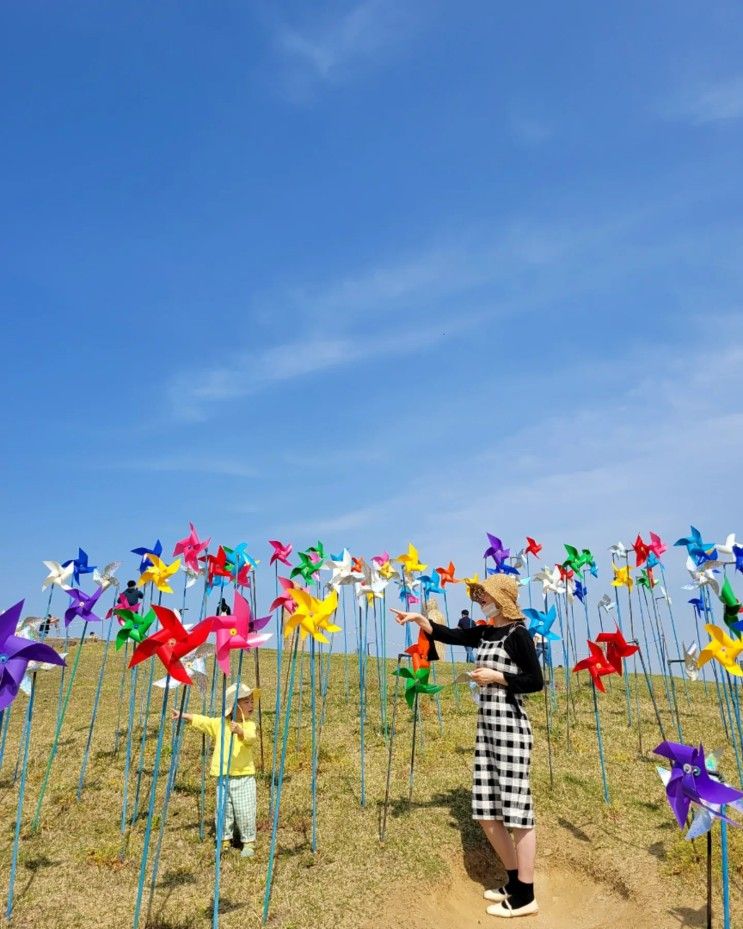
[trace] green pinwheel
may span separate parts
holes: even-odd
[[[299,563],[290,574],[290,580],[300,575],[306,584],[310,584],[318,573],[324,559],[317,556],[320,554],[312,549],[298,553]]]
[[[564,543],[564,547],[567,554],[567,558],[563,563],[563,567],[569,568],[580,575],[584,566],[589,568],[593,574],[596,566],[594,558],[590,550],[585,547],[580,553],[577,548],[571,545]]]
[[[406,667],[400,667],[393,673],[406,681],[404,695],[409,708],[413,708],[416,696],[419,694],[427,694],[432,695],[438,693],[443,689],[443,685],[434,685],[428,683],[430,671],[430,667],[420,667],[414,671]]]
[[[738,600],[735,594],[728,578],[726,577],[720,592],[719,596],[723,606],[723,618],[730,631],[735,638],[740,638],[740,624],[739,615],[743,606]]]
[[[115,647],[118,651],[127,640],[139,643],[143,642],[150,627],[156,618],[155,612],[151,609],[143,616],[129,609],[115,609],[114,613],[117,617],[121,627],[116,637]]]
[[[652,569],[642,569],[640,575],[637,579],[637,584],[651,591],[655,586],[657,582],[652,574]]]

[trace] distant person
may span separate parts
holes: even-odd
[[[231,615],[231,610],[225,598],[222,598],[216,615]]]
[[[470,616],[469,610],[463,608],[458,624],[458,628],[462,630],[467,630],[472,628],[476,625]],[[466,660],[469,663],[475,663],[475,651],[473,647],[465,646]]]
[[[123,594],[131,608],[136,607],[140,601],[144,599],[144,595],[140,589],[136,586],[136,582],[133,580],[129,580]]]
[[[227,687],[225,720],[173,710],[173,720],[177,719],[179,715],[195,729],[211,738],[214,744],[210,770],[211,776],[217,779],[217,800],[221,797],[218,782],[221,774],[226,777],[227,794],[223,833],[217,840],[227,846],[231,844],[235,827],[242,845],[241,857],[251,858],[255,853],[256,829],[256,786],[253,748],[257,738],[256,725],[252,718],[256,691],[244,684]],[[236,720],[231,719],[236,689],[238,694]],[[215,812],[215,824],[219,813],[218,808]]]
[[[48,613],[41,623],[39,627],[40,638],[45,639],[50,633],[51,626],[58,625],[58,620]]]

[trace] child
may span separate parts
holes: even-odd
[[[214,745],[210,770],[211,777],[220,778],[220,760],[223,760],[222,773],[230,776],[224,779],[227,795],[222,842],[230,844],[235,824],[243,844],[241,857],[251,857],[255,854],[256,826],[256,788],[253,746],[256,741],[256,723],[251,719],[256,691],[241,683],[239,689],[235,721],[231,720],[237,684],[230,686],[226,692],[226,709],[224,726],[220,718],[188,713],[183,713],[182,718],[191,723],[194,729],[211,737]],[[217,780],[217,808],[215,814],[215,825],[219,814],[220,788]],[[224,748],[220,749],[219,731],[224,731]],[[173,719],[178,719],[179,711],[173,710]],[[232,742],[231,764],[227,762]]]

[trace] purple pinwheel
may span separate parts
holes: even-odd
[[[666,793],[668,801],[680,827],[684,828],[691,803],[695,803],[715,814],[713,807],[733,803],[743,798],[743,792],[712,778],[707,769],[703,746],[694,747],[668,741],[664,741],[654,749],[654,753],[670,760],[673,765],[666,784]]]
[[[68,560],[62,563],[62,568],[73,564],[73,577],[76,584],[80,584],[80,575],[93,572],[97,566],[88,564],[88,556],[85,551],[79,548],[78,558]]]
[[[158,558],[162,555],[163,549],[161,541],[157,539],[153,548],[150,548],[143,546],[131,550],[132,553],[140,556],[142,560],[140,564],[140,574],[144,573],[146,569],[153,564],[147,556],[151,554]]]
[[[501,565],[510,555],[510,549],[504,548],[501,539],[489,533],[486,533],[490,543],[489,547],[485,550],[483,557],[485,558],[492,557],[497,565]]]
[[[98,587],[94,593],[89,596],[77,589],[70,589],[67,592],[71,599],[72,603],[65,612],[64,617],[65,626],[68,627],[73,620],[78,617],[85,622],[98,621],[99,623],[102,619],[93,612],[95,606],[103,591],[103,587]]]
[[[17,694],[28,664],[31,661],[64,665],[64,659],[52,648],[46,644],[14,635],[22,610],[24,601],[21,601],[0,614],[0,710],[4,710],[13,700]]]

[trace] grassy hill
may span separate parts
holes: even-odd
[[[412,803],[407,802],[412,719],[402,699],[398,707],[389,822],[384,845],[377,837],[387,761],[387,743],[381,730],[376,661],[369,660],[366,741],[366,807],[359,804],[360,770],[357,658],[349,656],[350,688],[346,695],[344,656],[331,659],[331,681],[320,752],[318,853],[311,853],[309,674],[303,673],[301,720],[295,700],[282,809],[270,925],[287,929],[348,929],[367,926],[398,927],[461,872],[482,884],[495,884],[499,867],[470,816],[470,772],[476,709],[465,687],[441,693],[442,728],[434,699],[423,699]],[[644,681],[640,681],[643,754],[639,756],[637,729],[627,727],[623,682],[617,677],[599,699],[612,802],[603,802],[595,739],[592,697],[586,675],[571,678],[576,717],[570,719],[571,749],[566,744],[566,705],[562,671],[557,671],[557,704],[551,735],[554,784],[549,784],[544,695],[531,697],[528,706],[535,732],[534,787],[539,831],[537,894],[550,874],[585,875],[615,901],[628,900],[635,908],[634,927],[704,926],[704,842],[687,843],[673,821],[650,751],[661,739]],[[28,828],[53,733],[58,692],[58,673],[39,674],[13,924],[22,929],[51,925],[59,927],[124,926],[131,924],[144,826],[143,814],[124,845],[119,827],[124,761],[123,742],[113,754],[122,656],[111,653],[84,794],[78,802],[76,789],[103,645],[99,641],[85,645],[43,811],[41,832],[31,836]],[[214,863],[212,837],[199,841],[200,737],[187,729],[165,835],[159,882],[150,925],[162,929],[199,929],[210,926]],[[263,733],[267,773],[259,775],[259,834],[256,858],[245,860],[233,849],[223,857],[221,927],[248,929],[259,926],[268,852],[268,797],[275,680],[275,652],[266,649],[261,658]],[[710,748],[725,744],[713,687],[676,682],[685,742],[702,741]],[[14,705],[0,780],[0,866],[5,894],[17,792],[13,777],[26,697],[21,694]],[[743,842],[737,829],[730,832],[734,909],[742,910]],[[148,722],[149,738],[142,813],[146,807],[162,691],[154,690]],[[677,737],[659,679],[654,681],[668,738]],[[439,683],[452,681],[452,665],[442,660],[437,669]],[[207,826],[211,824],[215,793],[210,779],[207,792]],[[723,772],[734,781],[734,765],[730,748],[723,759]],[[163,754],[162,794],[170,751],[170,725]],[[394,661],[385,666],[391,712]],[[589,923],[598,927],[615,925],[610,911]],[[716,891],[719,897],[719,833],[715,830]],[[542,926],[550,925],[547,905],[543,905]],[[252,658],[243,677],[253,682]],[[127,693],[119,716],[125,726]]]

